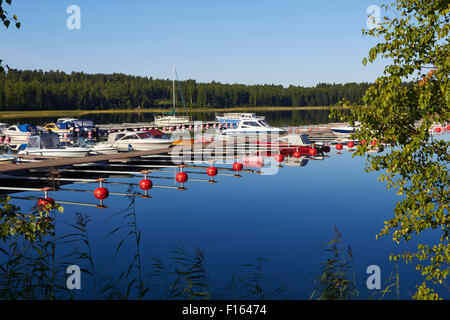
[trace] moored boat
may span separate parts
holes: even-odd
[[[342,136],[348,136],[354,132],[355,132],[355,128],[359,126],[359,122],[355,123],[355,126],[352,126],[348,124],[340,126],[331,127],[330,130],[337,135]]]
[[[165,134],[159,130],[154,129],[149,131],[125,132],[120,132],[110,133],[108,137],[107,143],[108,143],[119,148],[120,151],[126,151],[137,150],[141,151],[150,150],[169,147],[173,143],[173,139],[170,138]]]
[[[191,118],[187,114],[187,110],[184,104],[184,99],[181,90],[180,86],[180,94],[182,99],[186,114],[185,116],[178,116],[175,114],[176,106],[176,99],[175,78],[176,74],[175,67],[173,64],[172,73],[172,80],[173,84],[172,95],[173,104],[172,109],[170,112],[163,113],[162,115],[154,115],[154,124],[158,126],[174,125],[185,124],[189,122]]]
[[[3,133],[7,136],[13,139],[25,139],[29,137],[30,135],[38,133],[38,130],[36,126],[28,124],[24,124],[18,125],[20,124],[16,125],[13,125],[3,130]]]
[[[236,125],[238,124],[240,120],[247,119],[252,119],[263,120],[266,118],[262,116],[256,116],[256,114],[254,113],[217,113],[215,114],[216,120],[220,123],[228,123]]]
[[[226,129],[219,131],[221,135],[248,135],[269,134],[269,135],[276,134],[283,134],[286,132],[282,129],[270,126],[264,119],[255,118],[257,119],[249,118],[245,118],[240,120],[236,128],[232,128]]]
[[[321,146],[317,146],[310,142],[308,135],[304,134],[289,134],[273,140],[265,141],[251,141],[251,143],[256,144],[258,147],[263,148],[271,152],[278,152],[282,154],[290,154],[296,152],[296,151],[303,155],[308,155],[311,148],[319,149],[316,152],[321,152]]]
[[[26,148],[18,153],[24,155],[49,156],[62,157],[83,157],[89,155],[90,149],[88,148],[80,147],[62,146],[59,138],[58,134],[54,133],[44,133],[39,135],[31,135],[28,139]]]

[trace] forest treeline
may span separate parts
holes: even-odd
[[[171,108],[172,81],[168,79],[159,79],[121,74],[88,74],[81,72],[64,73],[59,71],[25,70],[10,70],[9,72],[0,74],[0,111],[15,110],[100,109],[132,109],[138,106],[142,108]],[[255,85],[211,83],[198,83],[194,80],[179,81],[187,108],[216,108],[239,107],[275,106],[328,106],[337,104],[341,99],[345,98],[353,103],[358,104],[370,84],[366,83],[329,84],[323,83],[313,87],[290,86],[286,88],[280,85]],[[182,106],[181,99],[177,85],[178,106]]]

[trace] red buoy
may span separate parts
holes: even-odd
[[[237,171],[241,171],[243,169],[243,165],[241,163],[237,162],[236,161],[233,165],[233,170]]]
[[[188,175],[184,172],[180,172],[176,174],[176,181],[180,183],[186,183],[184,182],[188,181]]]
[[[440,133],[441,132],[441,128],[440,127],[436,127],[435,130],[436,133]]]
[[[362,140],[361,140],[360,144],[364,146],[366,144],[366,140],[364,139]]]
[[[301,153],[298,151],[296,151],[291,155],[295,158],[300,158],[301,157]]]
[[[377,140],[375,139],[371,141],[371,145],[374,146],[378,145],[377,144]]]
[[[139,182],[139,186],[141,189],[146,191],[151,189],[153,185],[151,180],[147,179],[143,179]]]
[[[354,142],[351,141],[347,143],[347,147],[352,148],[354,147]]]
[[[54,199],[46,197],[47,198],[43,198],[39,199],[38,203],[38,207],[42,209],[50,207],[51,209],[55,204],[55,203]]]
[[[317,150],[314,148],[310,148],[308,152],[309,152],[309,155],[314,156],[317,154]]]
[[[279,154],[275,156],[275,160],[280,163],[284,161],[284,156],[281,154]]]
[[[218,172],[217,168],[210,166],[212,167],[208,167],[206,171],[207,175],[211,177],[212,177],[216,176]]]
[[[94,197],[97,199],[102,200],[106,199],[109,195],[109,190],[103,187],[99,187],[94,190]]]
[[[323,148],[323,152],[327,153],[331,151],[330,146],[326,145],[328,146],[324,146]]]
[[[336,146],[336,150],[338,150],[338,151],[343,149],[343,145],[341,144],[337,144]]]
[[[449,131],[450,131],[450,125],[447,125],[446,130]]]

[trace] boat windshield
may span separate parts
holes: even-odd
[[[309,145],[307,144],[311,144],[311,141],[310,141],[308,136],[306,135],[301,135],[301,138],[304,144]]]
[[[260,120],[259,123],[263,126],[269,128],[270,128],[270,125],[266,122],[264,120]]]
[[[82,119],[80,120],[75,120],[74,122],[75,126],[80,127],[94,127],[94,124],[92,120],[88,120]]]
[[[137,133],[137,136],[141,139],[146,139],[151,137],[148,133],[144,132],[139,132],[141,133]]]
[[[244,126],[247,127],[259,127],[261,126],[258,122],[254,121],[246,121],[244,122],[243,123],[243,128]]]

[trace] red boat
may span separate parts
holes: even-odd
[[[316,149],[317,153],[322,151],[320,147],[315,145],[310,142],[309,137],[305,134],[290,134],[274,140],[275,141],[251,141],[250,143],[256,144],[259,147],[263,148],[267,150],[267,155],[276,154],[290,155],[295,152],[299,152],[301,156],[302,155],[307,155],[311,154],[311,149]]]

